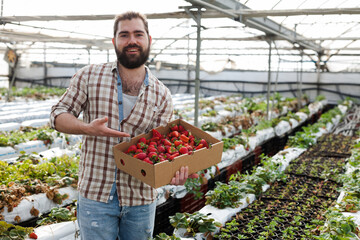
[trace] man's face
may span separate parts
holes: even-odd
[[[113,42],[118,61],[126,68],[131,69],[137,68],[143,65],[147,60],[149,56],[150,50],[151,39],[146,32],[144,25],[141,19],[137,18],[136,19],[120,21],[118,25],[118,29],[114,38],[113,37]]]

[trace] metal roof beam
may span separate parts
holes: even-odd
[[[258,17],[245,18],[240,14],[234,13],[237,11],[250,9],[245,5],[235,0],[185,0],[191,3],[195,6],[201,6],[208,9],[212,9],[226,14],[235,20],[243,23],[250,27],[257,29],[264,32],[269,35],[279,36],[293,43],[296,42],[301,46],[308,49],[311,49],[317,52],[322,52],[322,48],[321,45],[311,41],[307,41],[304,37],[298,34],[294,31],[290,29],[284,27],[272,20],[268,18]]]

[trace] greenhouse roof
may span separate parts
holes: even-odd
[[[248,70],[267,70],[271,49],[271,69],[289,71],[301,68],[305,71],[316,71],[316,64],[324,71],[359,71],[360,55],[360,3],[356,0],[325,0],[319,1],[303,0],[299,1],[283,0],[185,0],[160,1],[134,0],[130,2],[105,0],[100,3],[96,1],[50,1],[2,0],[0,36],[0,51],[5,52],[8,48],[15,49],[23,63],[37,61],[73,63],[92,63],[108,61],[115,58],[112,42],[112,27],[114,16],[124,11],[133,10],[146,14],[149,20],[149,27],[153,40],[150,60],[155,66],[194,65],[196,61],[197,33],[197,19],[201,27],[201,53],[200,60],[202,69],[213,72],[220,71],[226,68]],[[201,11],[201,18],[198,18],[198,11]]]

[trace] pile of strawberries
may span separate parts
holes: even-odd
[[[167,161],[172,161],[176,157],[185,154],[192,154],[193,152],[202,148],[209,148],[208,142],[204,139],[199,139],[195,137],[181,125],[175,124],[170,127],[171,131],[166,135],[160,134],[157,130],[153,129],[152,132],[152,138],[148,139],[144,138],[145,137],[139,139],[136,145],[132,145],[127,149],[126,153],[134,157],[144,161],[148,163],[153,164],[160,162]]]

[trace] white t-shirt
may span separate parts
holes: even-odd
[[[123,93],[123,115],[125,120],[129,115],[131,111],[134,106],[137,99],[137,96],[133,96],[129,95]]]

